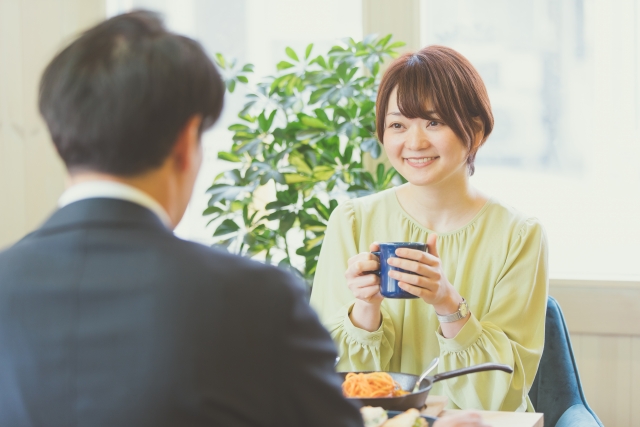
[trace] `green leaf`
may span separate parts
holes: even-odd
[[[318,213],[326,220],[328,220],[330,216],[330,212],[328,208],[318,200],[317,200],[315,204],[315,208]]]
[[[290,206],[290,203],[288,203],[280,201],[275,201],[267,204],[265,207],[266,210],[279,209],[289,206]]]
[[[202,215],[205,216],[211,215],[214,214],[222,213],[224,211],[219,207],[213,206],[209,206],[203,211]]]
[[[224,69],[226,65],[226,62],[224,56],[220,53],[216,53],[215,56],[215,60],[218,65],[222,68]]]
[[[288,56],[295,61],[299,61],[299,59],[297,55],[293,49],[289,47],[286,47],[285,51],[287,55]]]
[[[348,63],[344,62],[339,65],[336,71],[336,73],[341,80],[343,81],[347,81],[347,70],[349,66]]]
[[[234,124],[230,126],[229,125],[228,130],[235,132],[241,131],[246,132],[250,132],[251,130],[248,126],[240,124]]]
[[[296,133],[296,139],[302,141],[310,139],[322,134],[322,132],[318,130],[314,129],[306,129],[308,130],[303,130]]]
[[[245,76],[239,75],[238,77],[237,75],[237,80],[243,83],[248,83],[248,78]]]
[[[230,185],[226,184],[214,184],[206,191],[210,196],[209,205],[213,206],[216,202],[224,200],[235,200],[241,193],[246,192],[250,192],[254,190],[250,187]]]
[[[399,42],[395,42],[388,46],[386,46],[386,50],[389,50],[405,46],[406,44],[405,42],[397,41]]]
[[[305,53],[305,59],[308,59],[311,53],[313,47],[313,43],[307,46]]]
[[[323,68],[328,68],[326,60],[321,56],[320,55],[314,59],[309,63],[311,64],[316,63]]]
[[[315,167],[313,170],[313,176],[316,180],[321,181],[326,181],[333,176],[335,172],[334,168],[328,165],[322,165]]]
[[[243,72],[253,72],[254,70],[254,65],[249,63],[247,64],[245,64],[242,69]]]
[[[276,67],[278,71],[294,67],[296,65],[289,63],[291,62],[284,61],[280,61],[276,66]]]
[[[266,121],[266,127],[265,131],[267,132],[270,130],[274,120],[277,110],[274,109],[270,114]]]
[[[231,162],[240,162],[241,159],[235,154],[227,152],[218,152],[218,157],[219,159]]]
[[[323,232],[326,230],[327,226],[323,224],[324,225],[306,225],[302,227],[305,231],[308,231],[316,233]]]
[[[319,245],[323,241],[324,237],[324,235],[323,235],[307,241],[306,241],[304,246],[306,250],[309,250]]]
[[[366,152],[371,152],[375,150],[375,146],[377,146],[378,142],[376,138],[368,138],[364,139],[360,145],[361,149]]]
[[[234,80],[230,80],[228,83],[227,87],[229,92],[232,93],[234,92],[236,84],[236,81]]]
[[[237,232],[240,228],[236,222],[230,219],[226,219],[219,225],[213,235],[214,236],[219,236],[226,235],[232,233]]]
[[[329,87],[327,88],[321,88],[311,93],[309,102],[310,104],[314,104],[323,98],[326,93],[333,89],[333,88]]]
[[[313,173],[311,168],[305,160],[303,156],[298,153],[292,153],[289,157],[289,163],[296,168],[298,172],[306,175],[310,175]]]
[[[388,43],[392,36],[392,34],[389,34],[379,40],[376,44],[376,46],[383,47]]]
[[[323,122],[320,119],[309,116],[304,115],[300,117],[300,121],[301,121],[303,125],[313,128],[317,129],[321,129],[325,130],[329,129],[327,125]]]
[[[353,68],[349,73],[347,76],[347,77],[346,81],[350,81],[357,72],[358,70],[357,68]]]
[[[376,180],[378,183],[382,183],[384,180],[385,172],[385,168],[383,164],[381,163],[379,164],[378,165],[376,171]]]
[[[287,214],[288,211],[281,210],[277,210],[267,215],[266,219],[270,221],[280,220],[283,216]]]
[[[313,181],[310,177],[297,174],[293,174],[289,173],[288,174],[284,174],[286,184],[293,184],[307,182],[311,182]]]
[[[372,71],[373,76],[377,76],[379,72],[380,66],[380,64],[379,63],[375,63],[371,71]]]
[[[284,234],[292,228],[297,218],[296,214],[292,212],[288,212],[280,219],[279,228],[280,233]]]

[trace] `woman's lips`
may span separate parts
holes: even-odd
[[[404,158],[404,161],[409,165],[415,168],[422,168],[428,166],[438,159],[440,157],[438,156],[434,157],[420,157]]]

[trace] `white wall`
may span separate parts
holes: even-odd
[[[38,83],[43,69],[57,51],[67,43],[80,31],[104,18],[105,12],[104,0],[0,0],[0,248],[11,244],[36,227],[54,210],[57,199],[64,188],[64,167],[56,155],[43,121],[38,113],[37,104]]]

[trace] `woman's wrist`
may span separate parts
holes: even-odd
[[[462,303],[463,299],[462,297],[453,286],[449,285],[449,291],[446,296],[441,299],[437,304],[432,304],[437,314],[441,315],[445,315],[452,314],[458,311],[460,303]]]
[[[373,332],[379,329],[382,319],[380,303],[371,303],[356,299],[356,300],[349,314],[352,324],[358,328],[363,329],[369,332]]]

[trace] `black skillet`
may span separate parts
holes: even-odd
[[[440,381],[459,376],[482,371],[499,370],[509,373],[513,372],[512,368],[506,365],[491,363],[482,364],[437,374],[433,376],[427,376],[421,383],[417,392],[408,394],[403,396],[378,398],[352,398],[359,400],[363,405],[368,406],[381,407],[387,410],[405,411],[411,408],[415,408],[419,409],[423,407],[427,397],[434,383]],[[413,390],[419,376],[410,374],[389,372],[389,374],[400,386],[404,390]],[[344,379],[348,372],[342,372],[338,374]]]

